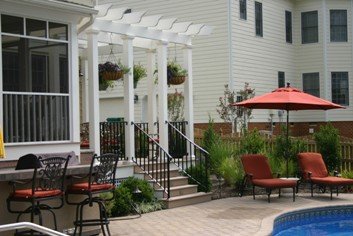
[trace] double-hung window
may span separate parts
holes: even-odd
[[[301,17],[302,38],[302,44],[311,43],[317,43],[318,41],[318,12],[316,11],[312,11],[308,12],[302,12]]]
[[[3,118],[4,136],[5,142],[10,143],[57,141],[70,140],[70,109],[69,82],[68,25],[59,23],[1,14],[1,33],[3,88]]]
[[[246,20],[247,18],[247,0],[239,0],[240,17],[240,19],[242,19]]]
[[[314,96],[319,97],[320,97],[320,88],[319,73],[305,73],[302,75],[303,83],[303,91]]]
[[[285,72],[283,72],[279,71],[278,74],[278,88],[281,88],[285,87]]]
[[[330,10],[330,41],[333,42],[347,42],[347,10]]]
[[[288,43],[292,43],[292,12],[288,11],[285,11],[285,18],[286,34],[286,42]]]
[[[342,105],[347,106],[349,105],[349,89],[348,76],[348,72],[332,72],[331,75],[332,98],[332,102]]]
[[[255,2],[255,26],[256,36],[260,36],[263,37],[263,14],[262,3],[258,2]]]

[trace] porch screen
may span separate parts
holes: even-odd
[[[6,143],[31,142],[70,140],[70,124],[69,120],[70,114],[68,60],[68,52],[67,29],[66,25],[31,19],[27,19],[5,15],[1,15],[1,30],[3,85],[3,114],[4,138]]]

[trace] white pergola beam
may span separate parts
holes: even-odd
[[[100,14],[98,14],[97,19],[102,20],[119,20],[123,18],[125,12],[128,8],[123,7],[125,8],[118,7],[120,8],[114,8],[114,6],[111,6],[104,14],[104,10],[101,14],[104,16],[100,16]]]
[[[178,44],[191,45],[191,37],[187,35],[181,35],[176,33],[157,30],[152,29],[145,27],[131,25],[119,23],[111,21],[96,19],[92,27],[94,29],[98,29],[101,31],[117,34],[128,35],[135,37],[143,38],[147,38],[147,39],[160,41],[160,40]]]

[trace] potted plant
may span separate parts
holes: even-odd
[[[130,73],[129,72],[130,70],[131,69],[121,64],[120,61],[118,63],[114,63],[109,61],[106,62],[102,64],[99,64],[99,74],[102,78],[104,80],[112,80],[114,81],[122,78],[124,74]]]
[[[181,67],[182,66],[175,62],[177,61],[169,61],[167,65],[167,81],[168,85],[177,85],[182,84],[185,80],[187,75],[187,71]]]
[[[133,71],[133,76],[134,88],[138,87],[137,86],[137,82],[138,84],[139,80],[147,76],[147,73],[146,68],[145,68],[140,64],[136,64],[135,66],[134,64]]]

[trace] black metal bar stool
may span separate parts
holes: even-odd
[[[72,179],[86,179],[85,182],[74,183],[68,186],[66,192],[66,200],[67,204],[76,206],[76,214],[74,223],[75,229],[74,234],[75,236],[79,228],[78,236],[82,234],[82,228],[85,226],[95,226],[100,225],[103,235],[110,235],[109,226],[108,228],[109,221],[104,203],[113,199],[114,198],[115,182],[115,176],[118,160],[118,155],[114,154],[104,154],[100,156],[94,155],[91,162],[89,174],[83,177],[77,176],[73,176]],[[99,208],[99,218],[89,219],[83,216],[83,210],[85,206],[92,207],[95,202]],[[84,200],[76,202],[70,200],[70,195],[83,195],[87,197]],[[113,194],[111,198],[105,199],[99,196],[100,193],[112,192]]]
[[[64,203],[64,181],[69,158],[55,157],[45,158],[47,159],[38,158],[31,153],[20,158],[17,165],[16,170],[25,169],[33,169],[33,173],[32,178],[28,181],[12,181],[9,183],[13,185],[13,190],[7,199],[7,208],[9,212],[18,214],[17,221],[18,222],[23,214],[30,214],[30,218],[31,222],[34,222],[36,216],[38,216],[38,224],[43,225],[42,211],[47,211],[51,213],[53,217],[54,229],[57,230],[56,216],[53,210],[61,208]],[[20,210],[13,206],[20,202],[28,203],[31,205],[24,210]],[[35,235],[34,231],[30,230],[25,231],[16,231],[15,235]],[[50,200],[57,200],[56,206],[51,203],[46,202]],[[30,183],[31,187],[27,188]],[[21,188],[20,186],[26,186]]]

